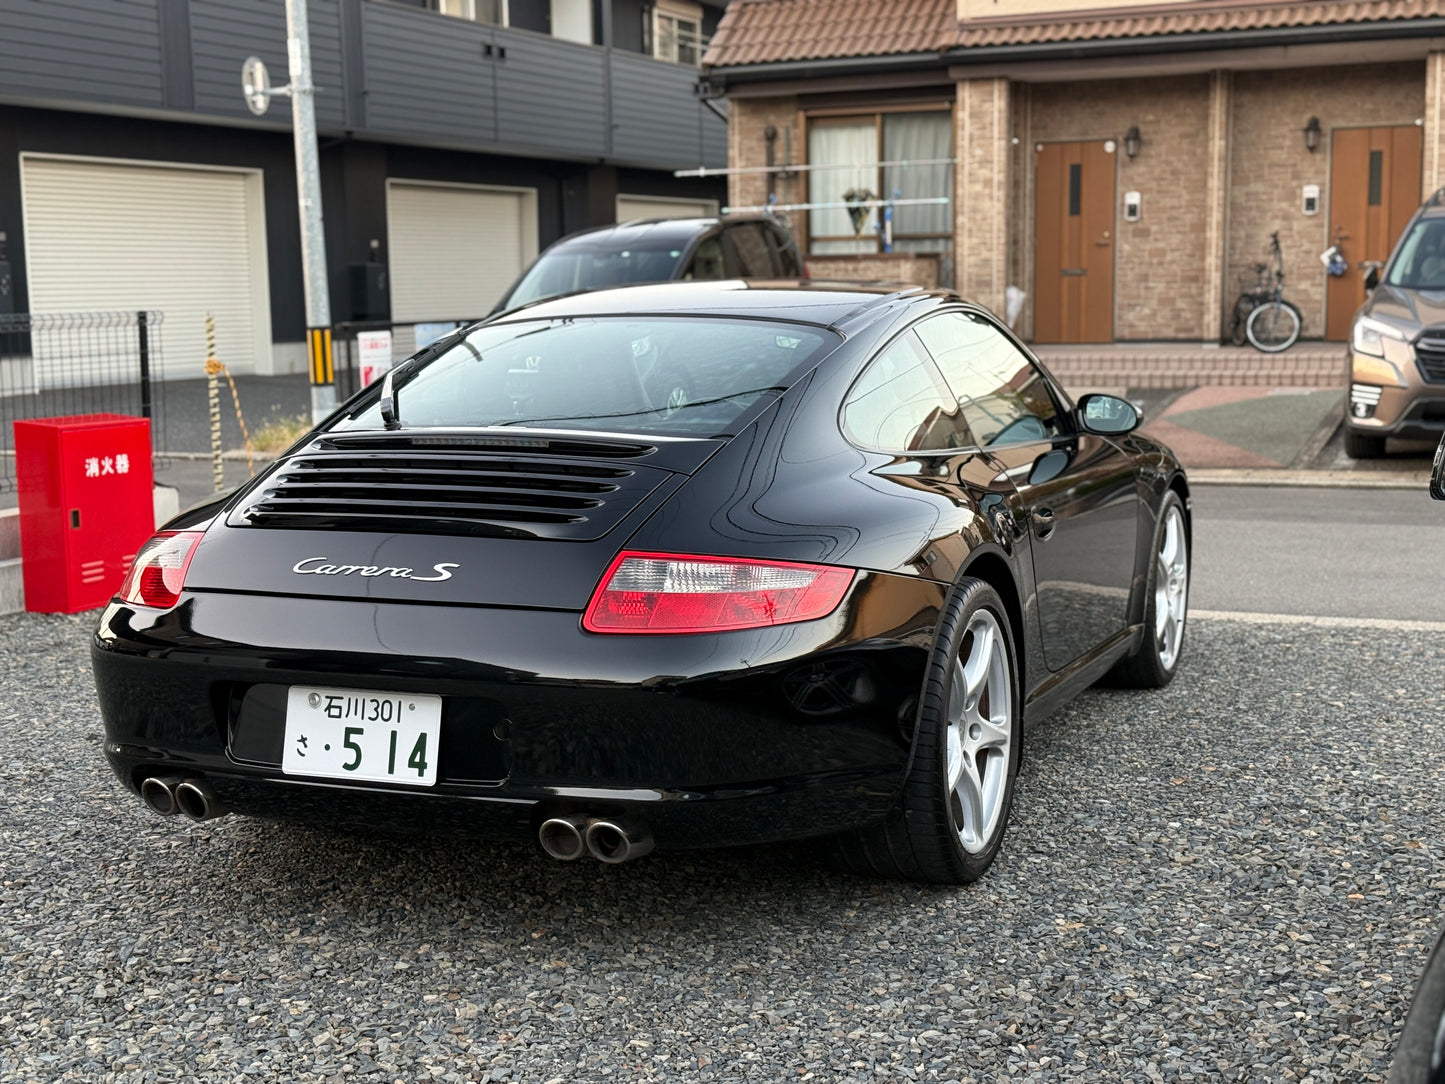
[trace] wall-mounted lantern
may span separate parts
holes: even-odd
[[[1123,143],[1124,149],[1127,156],[1131,160],[1135,158],[1139,152],[1141,144],[1141,136],[1138,126],[1131,126],[1124,138]]]
[[[1322,130],[1319,120],[1317,116],[1311,116],[1303,131],[1304,144],[1308,152],[1314,153],[1319,146]]]

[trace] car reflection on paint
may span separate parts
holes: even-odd
[[[1188,481],[1170,451],[1138,433],[1135,408],[1107,395],[1073,400],[988,312],[943,292],[761,286],[727,282],[636,287],[546,301],[452,334],[353,399],[238,492],[182,514],[148,543],[99,624],[92,651],[111,767],[153,810],[205,819],[228,813],[534,839],[553,857],[623,861],[650,851],[820,836],[836,860],[870,873],[952,884],[977,879],[1000,852],[1025,737],[1024,727],[1102,676],[1135,687],[1164,686],[1180,666],[1188,597],[1190,529]]]

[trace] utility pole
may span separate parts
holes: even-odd
[[[313,422],[319,422],[333,411],[336,405],[329,300],[319,168],[306,0],[286,0],[288,65],[291,83],[284,87],[272,87],[266,66],[258,57],[248,57],[242,65],[242,91],[249,110],[258,117],[266,114],[272,96],[281,95],[292,98],[293,128],[306,307],[306,332]]]
[[[306,0],[286,0],[287,41],[303,263],[312,418],[316,423],[333,411],[336,405],[328,287],[316,128]]]

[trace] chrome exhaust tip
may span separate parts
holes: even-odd
[[[591,820],[586,829],[585,840],[587,849],[593,857],[604,863],[617,864],[638,858],[653,850],[654,842],[651,834],[646,828],[620,819],[599,818]]]
[[[182,780],[177,776],[149,776],[142,781],[140,789],[141,796],[146,805],[159,814],[165,816],[175,815],[181,811],[176,799],[175,788]]]
[[[220,804],[211,788],[202,778],[188,778],[174,788],[175,801],[179,811],[194,821],[203,821],[217,818],[226,814],[227,810]]]
[[[583,856],[587,851],[583,835],[587,823],[585,819],[580,817],[553,817],[543,822],[538,833],[539,842],[545,852],[553,858],[563,861],[573,861]]]

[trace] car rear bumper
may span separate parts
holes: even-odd
[[[893,807],[908,764],[913,708],[942,594],[940,585],[897,576],[863,575],[837,613],[823,620],[767,629],[698,636],[601,636],[584,632],[573,612],[194,593],[166,614],[114,604],[104,612],[92,650],[111,766],[132,791],[149,775],[203,776],[223,806],[235,812],[300,820],[425,829],[456,829],[499,837],[532,837],[543,819],[559,814],[628,815],[645,822],[660,847],[711,846],[816,835],[879,819]],[[313,779],[282,773],[285,690],[292,684],[438,694],[444,699],[437,783],[427,788]]]

